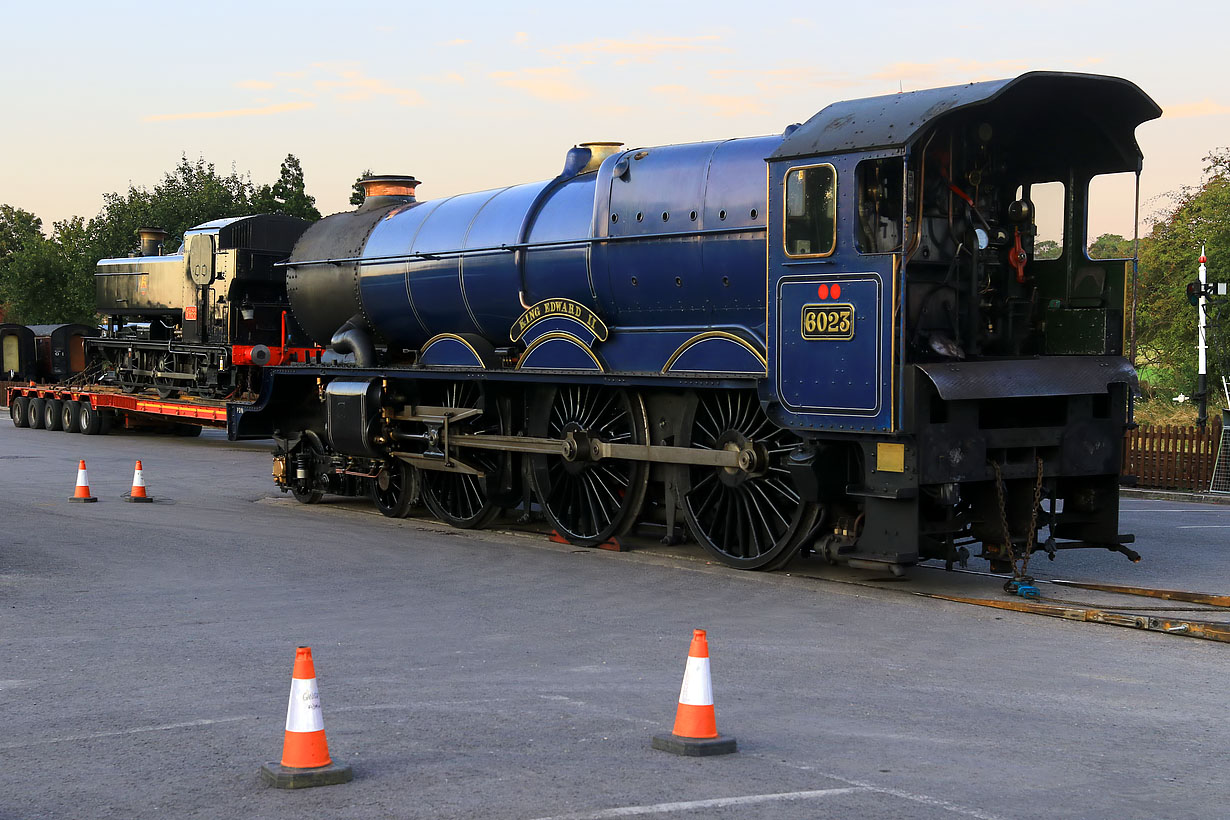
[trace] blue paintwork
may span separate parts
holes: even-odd
[[[749,343],[719,336],[698,336],[688,341],[675,355],[674,359],[663,371],[672,374],[687,374],[721,372],[726,373],[737,373],[764,376],[766,371],[763,354],[749,348]]]
[[[710,328],[727,327],[756,340],[764,337],[765,158],[782,139],[776,136],[631,150],[609,157],[597,171],[573,177],[452,197],[398,209],[376,225],[363,250],[359,289],[366,318],[391,347],[414,348],[438,333],[479,334],[496,346],[508,346],[510,329],[527,304],[550,298],[568,298],[590,308],[610,326],[676,326],[686,333],[633,347],[607,340],[621,370],[659,372],[682,341]],[[551,319],[521,341],[528,344],[547,332],[566,329],[567,319]],[[618,177],[614,170],[623,160],[628,172]],[[596,341],[579,333],[586,345]]]
[[[858,253],[853,241],[856,216],[853,192],[854,166],[867,155],[856,154],[816,159],[774,161],[768,169],[771,181],[770,217],[775,228],[768,243],[769,287],[775,297],[769,300],[768,378],[761,387],[762,398],[777,406],[770,409],[776,421],[791,427],[843,431],[891,431],[894,369],[892,360],[893,308],[893,254],[866,255]],[[837,171],[837,243],[832,257],[793,260],[785,254],[779,227],[782,219],[784,179],[790,166],[830,162]],[[840,284],[841,299],[827,301],[854,304],[856,317],[854,338],[847,341],[803,340],[800,328],[803,305],[825,303],[818,295],[819,284]]]
[[[519,370],[572,370],[600,372],[606,369],[597,358],[581,340],[566,334],[560,334],[541,337],[527,349],[518,365]]]
[[[442,336],[431,341],[421,352],[419,362],[422,366],[433,367],[468,367],[484,368],[485,364],[478,355],[473,347],[464,340],[453,336]]]

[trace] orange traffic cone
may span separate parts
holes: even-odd
[[[709,652],[705,630],[697,629],[694,631],[678,703],[677,714],[672,734],[653,736],[652,748],[683,755],[694,756],[708,756],[736,752],[736,738],[720,736],[717,731],[710,673]]]
[[[296,653],[286,723],[282,763],[265,763],[261,769],[262,779],[276,788],[301,788],[350,782],[353,775],[350,765],[332,763],[328,751],[319,696],[310,647],[299,646]]]
[[[142,462],[137,460],[135,466],[133,481],[131,490],[129,494],[123,496],[124,500],[130,502],[152,502],[153,498],[147,495],[145,482],[143,476]]]
[[[74,495],[67,500],[73,502],[97,502],[97,498],[91,495],[88,480],[85,460],[80,460],[78,470]]]

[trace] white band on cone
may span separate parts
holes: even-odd
[[[83,468],[78,470],[78,474],[76,484],[76,486],[88,486],[87,470]]]
[[[302,732],[322,731],[324,727],[319,694],[315,679],[304,680],[292,678],[285,731]]]
[[[143,479],[143,470],[136,470],[134,474],[133,485],[135,487],[146,487],[145,483]]]
[[[710,674],[710,659],[688,656],[679,701],[682,705],[709,706],[713,705],[713,698]]]

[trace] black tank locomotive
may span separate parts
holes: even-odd
[[[181,393],[215,397],[238,395],[257,388],[259,367],[275,363],[311,360],[322,352],[308,343],[290,313],[283,271],[275,265],[285,259],[310,222],[282,215],[259,215],[211,221],[186,231],[178,252],[162,254],[164,231],[148,228],[140,230],[141,254],[98,261],[95,277],[97,311],[107,319],[104,336],[86,342],[107,376],[129,392],[155,388],[164,398]]]
[[[370,486],[386,514],[404,515],[419,490],[433,515],[458,527],[482,526],[504,512],[539,510],[569,542],[594,546],[644,523],[664,527],[667,539],[687,531],[719,560],[741,568],[775,568],[809,548],[834,561],[895,570],[921,560],[964,561],[973,546],[999,570],[1030,550],[1096,547],[1132,554],[1118,528],[1117,480],[1135,373],[1123,355],[1130,262],[1089,259],[1085,251],[1089,181],[1096,175],[1141,170],[1133,129],[1161,112],[1135,85],[1112,77],[1036,72],[1012,79],[837,103],[778,136],[631,149],[605,142],[569,150],[562,173],[549,181],[423,202],[415,199],[413,178],[375,178],[360,210],[324,219],[305,231],[286,264],[291,311],[313,341],[348,357],[346,364],[273,367],[255,404],[230,406],[232,437],[276,436],[275,481],[305,502]],[[1061,182],[1065,244],[1058,259],[1037,259],[1034,185]]]

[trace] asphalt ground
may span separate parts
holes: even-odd
[[[95,437],[14,428],[0,421],[0,818],[332,817],[515,818],[603,817],[1170,818],[1225,816],[1230,739],[1224,707],[1230,665],[1225,644],[991,610],[825,581],[805,563],[776,574],[741,573],[708,564],[695,550],[616,553],[553,544],[534,534],[454,531],[427,521],[385,519],[359,500],[304,507],[275,491],[265,443],[228,443],[215,431],[193,440],[134,433]],[[1125,499],[1124,530],[1137,533],[1140,565],[1109,553],[1066,553],[1044,567],[1058,577],[1230,592],[1230,508]],[[293,651],[302,643],[313,647],[330,750],[355,770],[353,783],[291,792],[262,785],[258,767],[280,756]],[[670,729],[692,628],[708,629],[719,730],[739,739],[737,755],[685,759],[650,749],[650,737]],[[80,458],[86,459],[96,504],[69,503]],[[154,504],[123,504],[139,457]],[[950,583],[951,576],[918,569],[914,583]]]

